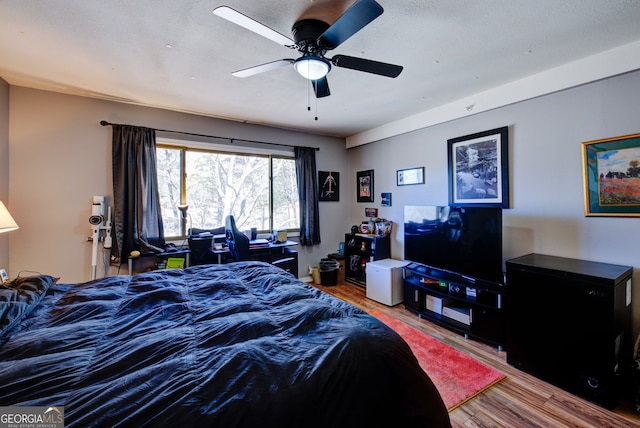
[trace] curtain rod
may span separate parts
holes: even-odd
[[[211,135],[194,133],[182,131],[178,131],[162,129],[150,128],[156,131],[180,134],[200,137],[221,139],[227,140],[232,144],[234,141],[238,141],[250,143],[270,145],[289,147],[302,147],[286,144],[280,143],[266,142],[251,140],[217,136]],[[128,126],[133,126],[131,125],[117,124],[108,122],[104,120],[100,121],[100,125],[105,126],[121,125]],[[313,147],[317,152],[321,149],[318,147]]]

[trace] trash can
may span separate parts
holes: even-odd
[[[339,268],[337,282],[339,284],[343,284],[345,281],[345,258],[344,254],[338,253],[332,253],[328,255],[328,259],[338,262],[340,266]]]
[[[319,266],[320,270],[321,281],[322,285],[329,286],[336,286],[337,282],[338,273],[340,268],[340,264],[334,260],[326,259],[322,259]]]

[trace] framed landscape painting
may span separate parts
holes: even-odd
[[[508,142],[508,126],[494,129],[448,140],[449,205],[460,206],[485,206],[509,208],[508,172],[508,158],[507,154]]]
[[[583,164],[585,211],[585,216],[623,216],[636,217],[640,216],[640,134],[630,135],[586,142],[582,143],[583,153]]]

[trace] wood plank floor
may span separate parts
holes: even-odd
[[[379,309],[432,336],[451,346],[464,352],[504,373],[507,377],[494,386],[455,409],[449,414],[454,427],[474,428],[485,427],[640,427],[640,413],[636,412],[630,402],[623,402],[612,412],[598,406],[527,374],[509,365],[506,361],[506,354],[495,347],[469,339],[438,326],[426,320],[418,318],[416,314],[404,308],[403,304],[389,307],[366,298],[364,289],[348,283],[334,286],[326,286],[311,284],[324,291],[365,310]]]

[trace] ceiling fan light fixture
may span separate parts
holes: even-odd
[[[316,80],[322,78],[327,75],[331,68],[329,63],[321,58],[305,56],[298,59],[294,62],[294,67],[298,73],[307,79],[312,80]]]

